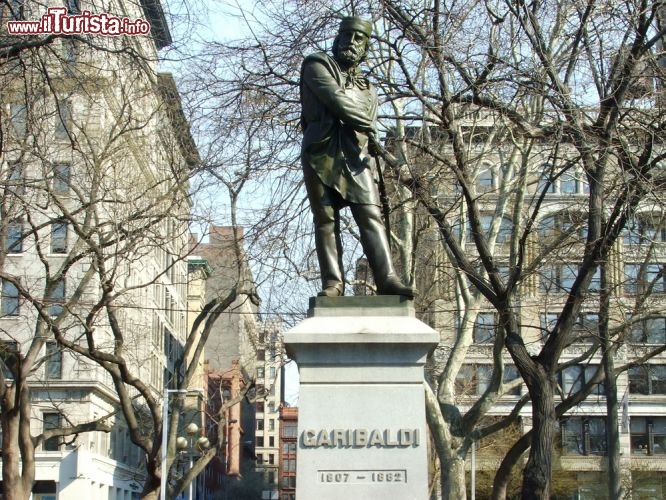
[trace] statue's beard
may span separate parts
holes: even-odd
[[[342,48],[338,48],[336,58],[340,64],[346,67],[351,67],[356,66],[360,63],[362,59],[364,54],[364,50],[353,46]]]

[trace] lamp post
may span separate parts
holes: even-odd
[[[178,451],[186,451],[188,454],[190,471],[193,467],[194,455],[195,451],[202,452],[210,446],[210,441],[204,436],[200,436],[193,444],[192,441],[199,431],[199,428],[196,423],[192,422],[186,426],[187,438],[179,436],[176,441],[176,447]],[[193,500],[193,480],[189,484],[188,500]]]
[[[168,410],[169,394],[181,394],[196,393],[203,394],[203,389],[169,389],[165,388],[164,392],[162,418],[162,424],[163,428],[162,432],[161,455],[162,472],[161,477],[160,496],[160,500],[166,500],[166,489],[168,472],[167,463],[167,448],[168,426]],[[197,429],[194,433],[198,432],[198,427],[196,424],[192,423]]]

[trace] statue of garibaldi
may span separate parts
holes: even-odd
[[[381,149],[376,138],[376,123],[378,102],[376,90],[366,77],[359,72],[359,64],[364,60],[368,50],[372,27],[370,22],[358,17],[345,17],[341,21],[332,49],[332,56],[321,51],[307,56],[302,64],[300,85],[302,140],[301,160],[305,183],[314,221],[316,250],[322,279],[322,291],[319,295],[332,297],[344,295],[344,287],[339,220],[339,210],[345,206],[349,207],[359,229],[361,243],[371,269],[380,295],[403,295],[413,299],[414,291],[402,283],[393,268],[388,238],[382,220],[380,201],[372,155],[377,155]]]

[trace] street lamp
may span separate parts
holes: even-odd
[[[166,488],[168,472],[167,465],[167,448],[168,426],[168,405],[169,395],[174,393],[179,394],[198,393],[203,395],[203,389],[164,389],[162,420],[163,430],[162,428],[161,459],[161,464],[162,470],[160,492],[160,500],[166,500]],[[194,433],[198,432],[198,427],[196,424],[192,423],[197,429]]]
[[[186,426],[185,430],[188,436],[187,438],[180,436],[176,438],[176,447],[179,452],[188,452],[189,465],[190,471],[193,467],[194,455],[195,451],[202,452],[209,448],[210,444],[209,440],[204,436],[200,436],[193,444],[192,441],[199,431],[199,428],[196,423],[192,422]],[[190,481],[189,486],[188,500],[193,500],[193,481]]]

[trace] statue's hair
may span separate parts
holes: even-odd
[[[369,49],[370,42],[370,38],[368,37],[363,54],[359,60],[359,64],[363,62],[364,62],[367,57]],[[334,56],[334,58],[337,54],[337,49],[338,51],[340,33],[337,34],[335,38],[332,45],[332,52]]]

